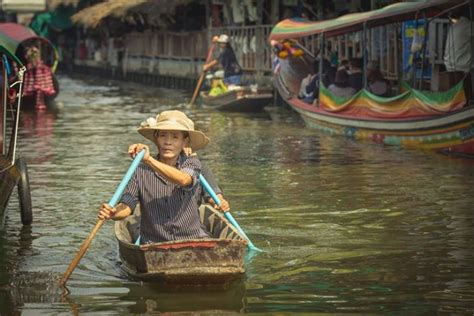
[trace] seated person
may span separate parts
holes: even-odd
[[[343,60],[342,59],[337,68],[337,70],[344,70],[349,71],[350,69],[350,65],[348,60],[346,59]]]
[[[329,87],[330,85],[334,83],[336,71],[337,71],[335,67],[332,66],[330,62],[326,59],[323,59],[323,74],[322,81],[325,87]]]
[[[314,59],[312,72],[306,77],[302,81],[298,97],[306,103],[312,104],[319,91],[319,61]]]
[[[314,75],[312,79],[306,88],[306,92],[307,96],[304,100],[307,104],[308,103],[312,104],[314,100],[318,98],[319,96],[320,83],[319,68],[319,61],[315,60],[313,64],[313,69]]]
[[[300,86],[300,89],[298,93],[298,98],[300,99],[304,99],[306,96],[306,89],[311,80],[314,75],[312,73],[308,73],[308,75],[302,79]]]
[[[336,74],[334,84],[330,85],[328,89],[334,96],[342,98],[348,98],[352,96],[356,93],[355,89],[349,86],[349,77],[346,71],[344,70],[340,70],[336,72]]]
[[[359,58],[352,58],[349,63],[349,83],[350,87],[354,88],[356,92],[362,89],[363,87],[363,76],[361,68],[361,62]]]
[[[379,69],[377,68],[370,68],[372,69],[368,69],[367,80],[367,90],[376,95],[381,96],[386,96],[388,91],[388,85]]]
[[[209,138],[202,132],[194,129],[194,122],[187,117],[182,111],[164,111],[155,118],[150,118],[143,122],[137,130],[141,135],[155,143],[159,153],[153,157],[147,145],[137,143],[130,146],[128,152],[134,158],[140,150],[145,149],[145,155],[142,162],[135,172],[125,191],[116,207],[103,203],[100,208],[98,217],[102,220],[110,218],[119,220],[131,215],[135,207],[139,202],[141,208],[140,237],[140,244],[157,242],[210,237],[208,232],[203,229],[199,217],[198,209],[202,196],[202,190],[198,178],[202,170],[202,164],[196,156],[185,156],[184,147],[190,147],[194,151],[204,148],[209,143]]]

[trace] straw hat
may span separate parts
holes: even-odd
[[[225,34],[221,34],[218,39],[217,42],[220,43],[229,43],[229,36]]]
[[[156,116],[156,118],[151,117],[141,123],[138,132],[146,138],[150,140],[154,143],[157,143],[154,135],[157,130],[171,130],[184,131],[188,133],[190,141],[189,146],[195,151],[204,147],[209,143],[209,139],[203,132],[195,130],[193,121],[188,118],[183,112],[175,110],[168,111],[164,111]]]

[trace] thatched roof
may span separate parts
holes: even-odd
[[[124,18],[131,13],[139,13],[146,14],[151,20],[155,19],[159,20],[162,15],[170,15],[174,14],[176,6],[190,3],[193,0],[176,0],[172,1],[164,0],[107,0],[107,1],[91,6],[80,11],[74,15],[71,18],[74,23],[82,24],[87,27],[93,28],[97,27],[100,22],[107,17]]]
[[[50,11],[54,11],[58,6],[63,5],[67,6],[70,5],[77,6],[80,0],[47,0],[47,4]]]

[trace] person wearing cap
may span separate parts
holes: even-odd
[[[217,42],[220,46],[221,52],[218,58],[219,59],[215,59],[204,65],[203,69],[205,72],[214,67],[220,63],[224,71],[224,83],[228,85],[232,84],[237,85],[241,84],[242,69],[238,62],[233,49],[230,44],[228,35],[222,34],[220,36],[216,36],[213,38],[213,42]]]
[[[147,243],[210,237],[208,233],[202,228],[198,210],[202,196],[202,188],[198,181],[199,175],[202,171],[202,165],[196,155],[185,155],[185,149],[189,147],[194,151],[204,148],[210,140],[203,132],[195,130],[193,121],[188,118],[183,112],[173,110],[163,112],[142,122],[138,130],[141,135],[155,143],[159,152],[157,156],[152,156],[147,145],[139,143],[130,145],[128,151],[133,158],[142,150],[146,151],[142,162],[136,170],[116,207],[112,207],[105,203],[101,204],[98,217],[103,220],[110,218],[114,220],[120,220],[132,214],[136,206],[140,204],[141,215],[140,230],[140,244]]]

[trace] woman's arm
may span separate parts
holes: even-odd
[[[158,172],[164,177],[168,180],[179,185],[184,187],[192,184],[193,182],[192,176],[176,168],[163,163],[157,160],[150,156],[145,162],[149,166],[154,170]]]
[[[145,150],[145,154],[143,160],[143,162],[149,166],[154,170],[159,173],[168,180],[181,186],[185,187],[191,185],[193,182],[192,176],[174,167],[168,165],[157,160],[150,155],[149,148],[147,145],[141,144],[135,144],[130,146],[128,152],[133,158],[143,149]]]
[[[213,61],[212,59],[212,61],[208,63],[203,66],[203,71],[207,71],[212,68],[218,64],[218,61],[214,59]]]

